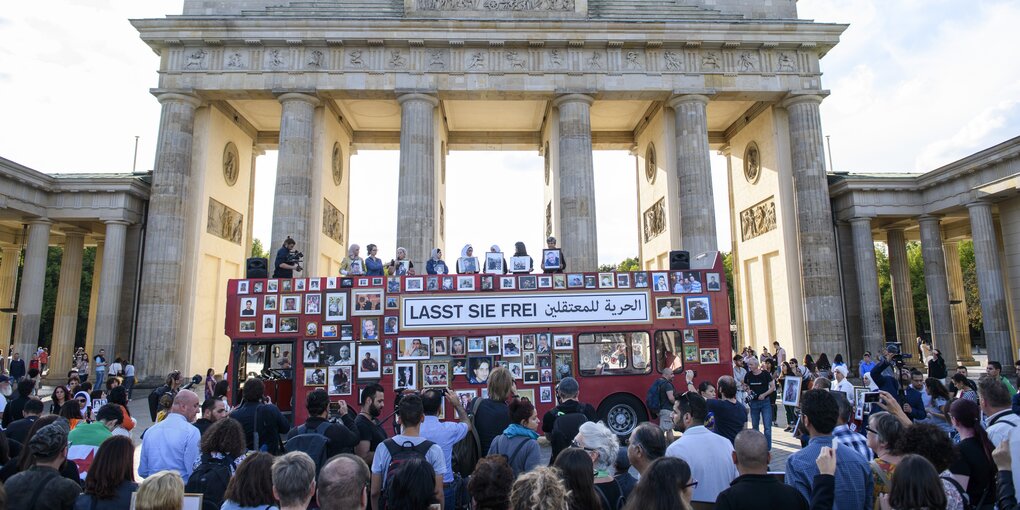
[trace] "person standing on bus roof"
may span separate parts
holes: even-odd
[[[515,252],[512,259],[522,257],[527,257],[528,263],[526,269],[517,269],[517,267],[512,268],[511,273],[522,274],[527,274],[532,272],[533,268],[533,260],[527,253],[525,244],[519,241],[515,243]]]
[[[542,431],[552,444],[552,454],[550,460],[550,466],[554,463],[557,456],[560,452],[570,446],[571,441],[576,437],[581,424],[587,421],[597,421],[597,415],[595,410],[590,404],[579,402],[579,383],[574,377],[564,377],[556,387],[556,396],[558,405],[546,413],[542,420]]]
[[[384,276],[384,269],[383,262],[377,257],[378,249],[375,244],[369,244],[366,248],[368,255],[365,259],[364,263],[365,265],[365,274],[368,276]]]
[[[426,264],[426,272],[431,275],[442,274],[449,274],[448,268],[444,260],[442,260],[442,251],[438,248],[432,249],[431,257]]]
[[[564,255],[561,248],[560,250],[559,263],[559,269],[553,269],[545,268],[543,263],[543,273],[561,273],[565,272],[566,264]],[[553,250],[558,249],[556,245],[557,239],[550,235],[547,239],[547,249]]]

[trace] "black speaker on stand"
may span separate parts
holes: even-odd
[[[675,250],[669,252],[669,266],[670,270],[677,271],[690,270],[690,258],[689,251]]]
[[[268,260],[265,258],[248,258],[246,262],[246,279],[263,279],[268,278]]]

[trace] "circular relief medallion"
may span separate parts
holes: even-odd
[[[546,185],[549,185],[551,176],[551,162],[550,147],[548,142],[546,141],[544,151],[544,171],[545,181]]]
[[[233,186],[237,181],[239,173],[239,154],[236,145],[232,142],[228,142],[225,147],[223,154],[223,173],[225,181],[229,186]]]
[[[645,169],[646,178],[649,183],[654,183],[657,173],[657,160],[654,145],[650,144],[647,148],[645,162],[646,162]]]
[[[761,167],[760,166],[760,155],[759,150],[755,142],[751,142],[745,150],[744,159],[744,174],[747,181],[752,184],[755,184],[760,176]]]
[[[341,147],[339,143],[335,143],[332,153],[332,175],[334,183],[338,186],[341,184],[343,175],[343,156]]]

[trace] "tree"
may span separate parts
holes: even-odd
[[[913,299],[917,334],[930,339],[930,319],[928,309],[926,285],[924,277],[924,265],[921,246],[919,242],[907,242],[907,255]],[[911,338],[904,341],[912,341]]]
[[[737,319],[735,307],[735,298],[733,276],[733,257],[731,252],[722,252],[725,277],[729,303],[730,314],[731,320],[735,322]]]
[[[637,257],[632,257],[626,259],[620,263],[617,267],[617,271],[638,271],[641,269],[640,264]]]
[[[50,247],[48,253],[40,328],[38,344],[52,349],[55,318],[55,311],[60,279],[61,266],[63,254],[62,249],[58,247]],[[96,247],[86,247],[83,252],[82,268],[78,304],[78,315],[74,340],[75,346],[84,346],[89,324],[89,311],[95,265]]]
[[[258,238],[254,238],[252,244],[250,257],[255,258],[269,258],[269,253],[263,247],[262,241]]]
[[[983,317],[978,289],[976,264],[973,243],[972,241],[960,242],[959,249],[960,262],[963,278],[964,296],[966,305],[969,325],[971,330],[983,332]]]
[[[894,306],[891,285],[890,263],[886,251],[876,246],[875,252],[882,312],[883,326],[886,338],[891,340],[895,338],[899,341],[913,341],[913,339],[902,339],[898,338],[895,323]]]

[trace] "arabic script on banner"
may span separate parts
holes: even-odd
[[[560,326],[584,324],[648,323],[650,319],[648,292],[636,291],[621,291],[617,292],[590,292],[543,294],[524,294],[477,296],[404,296],[401,305],[402,330],[476,327],[481,328],[515,326]]]

